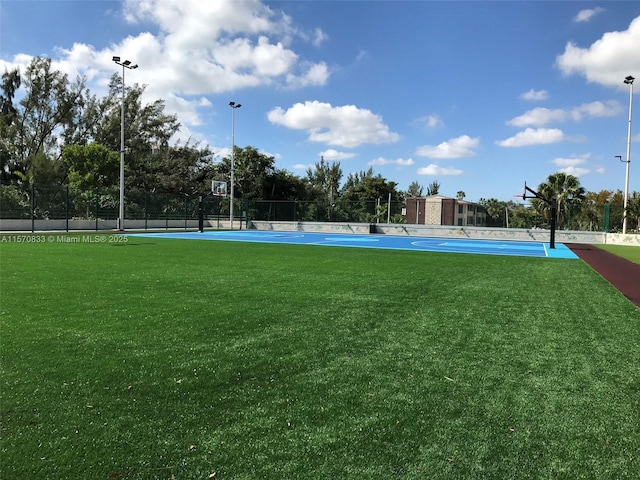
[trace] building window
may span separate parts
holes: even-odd
[[[464,212],[463,206],[464,205],[460,204],[458,206],[458,212],[459,214],[463,214]]]

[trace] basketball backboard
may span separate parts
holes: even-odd
[[[226,196],[227,194],[227,183],[223,181],[212,180],[212,194],[216,196]]]

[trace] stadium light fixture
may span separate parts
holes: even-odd
[[[231,173],[230,200],[230,227],[233,231],[234,210],[233,212],[234,202],[234,181],[235,159],[235,110],[243,106],[232,101],[228,103],[232,110],[232,144],[231,167]]]
[[[629,85],[630,89],[629,104],[628,131],[626,159],[625,190],[624,195],[623,226],[623,234],[627,234],[628,198],[629,177],[630,161],[631,138],[632,124],[632,112],[633,90],[634,77],[630,75],[624,79],[624,83]]]
[[[117,230],[124,231],[124,172],[125,150],[125,138],[124,134],[125,120],[125,69],[134,69],[138,68],[138,64],[131,65],[132,62],[128,60],[121,61],[121,57],[117,56],[113,56],[111,60],[122,67],[122,93],[121,116],[121,135],[120,158],[120,169],[119,192],[119,214],[117,224]]]

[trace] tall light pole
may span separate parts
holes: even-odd
[[[124,171],[125,149],[125,73],[125,69],[134,69],[139,68],[137,64],[131,65],[132,62],[128,60],[121,61],[120,56],[113,56],[112,59],[116,64],[122,66],[122,94],[121,117],[121,137],[120,160],[120,183],[119,188],[120,192],[119,201],[119,213],[117,229],[121,231],[124,231]]]
[[[630,85],[629,111],[628,126],[628,137],[627,141],[626,164],[625,189],[624,198],[623,225],[623,234],[626,234],[627,230],[628,197],[629,176],[630,160],[631,137],[632,119],[632,111],[633,87],[634,77],[629,75],[624,79],[624,83]]]
[[[233,209],[234,203],[234,181],[235,159],[235,110],[243,106],[232,101],[228,103],[232,110],[232,145],[231,168],[231,176],[230,199],[230,226],[233,231],[233,225],[234,213]]]

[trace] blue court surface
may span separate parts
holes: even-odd
[[[402,250],[480,254],[578,259],[578,257],[567,247],[563,244],[556,243],[555,249],[550,249],[548,243],[534,242],[487,240],[380,235],[374,234],[345,234],[247,230],[243,231],[172,232],[129,234],[136,237],[226,241],[264,243],[299,244],[322,246],[368,248]]]

